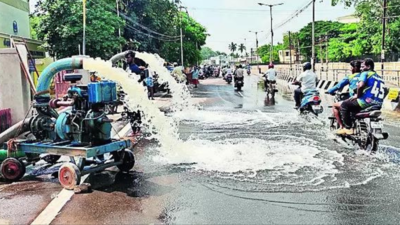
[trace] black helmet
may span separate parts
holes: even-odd
[[[311,70],[312,68],[312,64],[309,62],[307,62],[303,64],[303,71]]]

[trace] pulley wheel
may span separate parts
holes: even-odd
[[[76,165],[71,163],[65,163],[60,167],[58,176],[60,184],[66,189],[69,190],[73,190],[76,185],[79,185],[81,178],[81,173],[80,171]]]
[[[26,171],[26,167],[25,166],[22,162],[17,159],[13,158],[8,158],[2,162],[1,167],[1,172],[6,181],[12,182],[20,180],[24,175]]]

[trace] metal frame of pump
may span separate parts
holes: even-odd
[[[82,75],[67,75],[66,79],[72,82],[67,95],[62,99],[51,99],[48,93],[50,80],[59,70],[82,68],[82,59],[70,58],[58,61],[52,64],[43,73],[39,80],[38,87],[38,92],[35,96],[33,107],[36,111],[34,116],[24,120],[20,133],[25,133],[26,139],[12,139],[7,142],[7,157],[0,166],[0,172],[7,181],[18,181],[25,173],[26,165],[33,164],[40,160],[40,154],[48,154],[44,160],[50,163],[56,163],[61,156],[69,156],[71,161],[60,166],[58,177],[62,186],[67,189],[72,189],[79,184],[81,175],[103,170],[109,167],[116,166],[122,171],[128,172],[133,167],[135,162],[133,154],[130,150],[125,150],[131,147],[131,140],[115,140],[111,139],[111,121],[105,113],[105,105],[114,103],[117,99],[116,83],[109,81],[93,82],[86,86],[75,85],[76,81],[81,79]],[[70,107],[71,109],[58,114],[55,108]],[[104,159],[105,153],[111,153],[113,160]],[[78,162],[74,161],[77,156]]]

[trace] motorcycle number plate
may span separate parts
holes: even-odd
[[[383,129],[383,122],[379,121],[380,122],[371,122],[371,128],[376,129]]]
[[[321,110],[321,106],[319,105],[313,105],[312,107],[314,111],[317,110]]]

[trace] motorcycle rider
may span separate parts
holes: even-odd
[[[367,57],[362,64],[361,68],[363,72],[360,76],[356,95],[342,103],[340,111],[343,119],[343,123],[345,128],[337,131],[337,134],[342,135],[353,135],[354,131],[352,128],[352,122],[351,113],[358,113],[364,109],[375,106],[380,109],[382,105],[385,95],[384,82],[381,76],[378,75],[374,70],[375,65],[373,60]]]
[[[318,79],[316,74],[312,71],[312,64],[309,62],[307,62],[303,64],[303,73],[299,75],[293,83],[295,85],[300,85],[300,87],[294,91],[294,99],[296,103],[295,109],[298,109],[301,105],[301,99],[302,95],[308,91],[311,91],[316,89]]]
[[[352,74],[347,76],[336,85],[327,91],[330,95],[335,95],[336,92],[343,89],[345,86],[349,85],[349,95],[350,97],[354,96],[355,93],[357,89],[357,85],[361,74],[361,67],[362,61],[356,60],[350,62],[350,63]],[[340,127],[340,129],[343,129],[343,123],[341,119],[340,112],[342,102],[335,102],[332,107],[334,115]]]
[[[275,69],[274,68],[274,64],[269,64],[268,68],[269,68],[267,72],[265,73],[263,77],[265,77],[265,87],[266,91],[269,84],[270,91],[271,90],[273,90],[272,84],[276,84],[276,76],[277,74]]]
[[[237,69],[234,73],[234,77],[235,87],[237,82],[237,81],[242,80],[242,81],[244,80],[244,76],[245,72],[242,66],[243,65],[239,65],[237,68]]]

